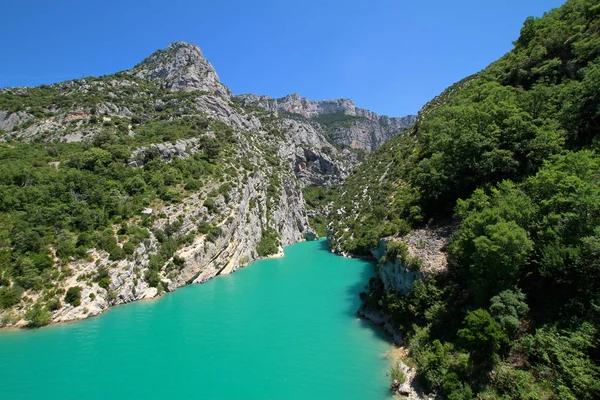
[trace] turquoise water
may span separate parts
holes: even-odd
[[[373,269],[369,262],[335,256],[328,252],[325,241],[300,243],[286,248],[284,258],[259,261],[231,275],[213,279],[204,284],[185,287],[155,300],[137,302],[113,308],[101,316],[78,322],[55,325],[36,330],[15,330],[0,332],[0,399],[296,399],[388,399],[388,361],[381,356],[390,346],[381,334],[354,315],[359,305],[358,293],[363,289]]]

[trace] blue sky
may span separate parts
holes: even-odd
[[[372,0],[238,1],[150,0],[109,0],[94,2],[75,0],[6,0],[2,6],[3,15],[0,34],[3,39],[0,67],[0,87],[50,83],[91,75],[103,75],[130,68],[154,51],[178,40],[197,44],[215,67],[222,81],[235,93],[267,94],[274,97],[296,92],[314,100],[344,97],[352,98],[359,106],[394,117],[416,112],[428,101],[454,82],[480,70],[511,49],[525,18],[530,15],[541,16],[544,12],[561,5],[564,0]]]

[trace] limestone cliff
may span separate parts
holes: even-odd
[[[142,61],[129,72],[139,78],[155,81],[159,80],[167,89],[186,91],[205,91],[222,96],[230,96],[230,91],[220,81],[214,68],[204,57],[200,48],[194,45],[183,42],[175,42],[163,50],[157,51]]]
[[[131,70],[98,78],[93,77],[36,88],[9,88],[0,92],[11,106],[0,110],[0,136],[5,142],[40,143],[68,142],[75,159],[82,160],[88,148],[103,154],[118,148],[124,158],[121,171],[126,175],[158,166],[167,172],[190,161],[202,159],[202,175],[191,188],[176,179],[165,185],[161,197],[150,191],[146,208],[106,226],[117,247],[123,250],[128,242],[137,244],[124,255],[117,257],[98,247],[88,248],[82,256],[62,257],[53,237],[49,237],[47,251],[55,262],[45,273],[53,278],[43,287],[27,287],[17,304],[0,311],[0,326],[21,326],[26,325],[25,312],[37,302],[52,310],[51,321],[58,322],[84,318],[98,314],[113,305],[156,296],[184,285],[204,281],[217,275],[230,273],[269,253],[282,254],[282,247],[314,236],[308,222],[301,188],[307,185],[340,183],[358,162],[355,152],[334,146],[318,124],[244,106],[232,97],[198,47],[179,42],[150,56]],[[55,174],[68,173],[73,159],[38,164],[39,169],[51,166]],[[64,292],[73,287],[81,288],[80,304],[72,305],[64,300]],[[12,289],[18,286],[19,276],[5,276],[0,285]],[[210,146],[221,147],[218,157],[210,161],[207,157]],[[131,195],[114,188],[117,201],[127,202]],[[71,241],[77,238],[77,231],[65,233],[60,240]],[[79,202],[89,201],[75,190],[69,195]],[[156,182],[145,181],[139,185],[152,186]]]
[[[407,294],[415,281],[422,279],[430,273],[444,271],[447,267],[447,261],[444,247],[455,229],[452,225],[432,228],[417,229],[402,237],[392,237],[381,240],[377,248],[372,252],[374,257],[379,261],[377,265],[377,275],[383,284],[384,291],[392,291],[402,294]],[[409,266],[399,257],[388,258],[386,255],[390,242],[399,242],[406,246],[407,251],[406,255],[416,261],[418,268]]]
[[[357,107],[351,99],[339,99],[319,101],[312,101],[302,97],[297,92],[279,99],[275,99],[268,96],[260,96],[249,94],[237,96],[244,105],[263,108],[270,111],[297,114],[321,124],[323,128],[328,131],[331,140],[336,143],[348,146],[352,148],[371,151],[413,124],[417,118],[413,115],[397,118],[379,115],[371,111]]]

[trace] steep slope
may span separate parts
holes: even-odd
[[[380,116],[371,111],[357,107],[351,99],[342,99],[319,101],[312,101],[303,97],[296,93],[277,99],[273,99],[268,96],[246,95],[237,96],[245,106],[260,107],[270,111],[296,114],[320,124],[334,143],[344,145],[354,149],[361,149],[367,151],[371,151],[409,127],[415,122],[415,116],[410,115],[400,118],[395,118],[384,116]]]
[[[372,250],[379,260],[379,278],[371,281],[367,291],[362,294],[364,315],[384,314],[375,318],[406,338],[412,360],[424,389],[451,399],[594,399],[600,396],[598,293],[600,289],[600,158],[597,152],[600,135],[600,1],[571,0],[540,18],[527,18],[512,51],[484,70],[453,85],[421,109],[415,125],[406,136],[393,138],[367,157],[342,186],[331,207],[329,228],[332,246],[336,251],[367,254]],[[455,232],[449,240],[438,232]],[[433,266],[431,260],[444,260],[448,260]]]
[[[96,315],[112,305],[156,296],[186,284],[203,281],[216,275],[229,273],[257,258],[281,253],[281,247],[315,235],[309,226],[301,188],[307,185],[340,183],[357,163],[356,154],[333,146],[318,126],[299,120],[284,118],[266,110],[244,109],[231,96],[197,46],[179,42],[151,55],[131,70],[97,78],[89,78],[33,88],[4,88],[0,94],[0,131],[3,141],[0,145],[0,321],[3,326],[28,324],[32,326]]]
[[[175,42],[163,50],[159,50],[144,60],[129,72],[136,77],[151,81],[158,82],[168,89],[183,91],[204,91],[220,96],[227,97],[231,95],[230,90],[221,83],[214,68],[204,57],[199,47],[185,42]]]

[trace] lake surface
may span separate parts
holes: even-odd
[[[51,326],[35,330],[13,330],[0,332],[0,398],[5,399],[283,399],[389,399],[388,360],[382,357],[391,345],[382,334],[354,316],[359,304],[358,293],[363,290],[374,269],[369,262],[335,256],[329,252],[325,241],[300,243],[286,248],[284,258],[258,261],[228,276],[218,277],[203,284],[181,288],[156,300],[137,302],[113,308],[101,316],[82,321]]]

